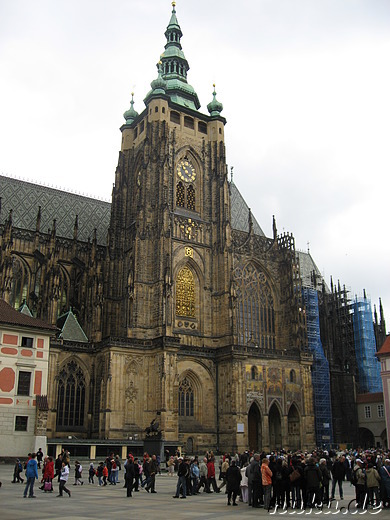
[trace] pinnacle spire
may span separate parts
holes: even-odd
[[[190,67],[182,49],[181,41],[182,33],[176,14],[176,3],[172,1],[172,13],[169,23],[165,32],[166,42],[163,53],[160,59],[162,64],[157,66],[161,69],[161,77],[166,83],[165,94],[175,103],[194,110],[200,109],[200,103],[197,95],[192,86],[187,83],[187,74]],[[147,95],[144,101],[147,105],[152,95],[161,95],[161,92],[156,90],[152,84],[152,89]]]

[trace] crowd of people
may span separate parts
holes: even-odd
[[[184,457],[178,452],[165,458],[169,477],[178,476],[173,498],[182,499],[202,493],[226,493],[227,505],[237,506],[239,501],[254,508],[292,508],[299,509],[329,507],[334,499],[344,500],[344,485],[353,485],[355,490],[355,507],[362,508],[390,507],[390,455],[380,450],[335,451],[315,450],[311,453],[293,452],[252,453],[248,450],[240,454],[225,454],[216,458],[212,452],[207,452],[204,457]],[[41,449],[37,453],[30,454],[24,464],[16,458],[12,483],[22,483],[26,480],[23,497],[35,498],[34,483],[38,479],[41,491],[48,493],[54,492],[53,483],[58,482],[58,498],[66,494],[71,498],[71,492],[67,487],[71,471],[70,453],[65,450],[55,459],[49,456],[44,457]],[[130,453],[123,465],[124,486],[127,497],[143,489],[149,493],[156,493],[156,475],[161,473],[160,456],[145,454],[139,458]],[[122,468],[120,457],[111,452],[104,460],[96,464],[90,461],[88,469],[88,483],[103,486],[119,484],[119,472]],[[77,459],[74,463],[74,486],[84,485],[83,467]],[[37,473],[41,469],[41,478]]]

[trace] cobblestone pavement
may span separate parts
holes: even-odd
[[[13,465],[0,465],[0,478],[2,485],[0,490],[1,520],[37,520],[58,519],[65,520],[108,519],[118,520],[122,519],[159,520],[164,518],[205,520],[209,519],[236,518],[248,519],[259,517],[265,518],[271,515],[263,509],[255,509],[239,502],[238,507],[228,507],[225,492],[218,494],[202,494],[189,497],[185,500],[175,500],[171,497],[175,492],[177,480],[165,474],[156,476],[156,494],[150,494],[143,490],[134,494],[132,498],[126,498],[126,491],[123,487],[123,471],[120,472],[121,483],[115,486],[99,487],[95,481],[95,485],[88,484],[88,478],[84,480],[84,486],[73,486],[73,467],[68,487],[72,494],[71,499],[66,495],[57,499],[58,485],[55,481],[53,493],[45,493],[39,489],[39,485],[35,484],[35,499],[23,498],[24,484],[12,484]],[[345,517],[344,510],[337,513],[333,503],[332,510],[325,510],[321,512],[299,511],[290,510],[272,515],[277,516],[304,518],[318,518],[328,513],[333,513],[332,519],[337,515]],[[345,499],[338,505],[346,508],[354,496],[354,490],[349,483],[344,483]],[[386,511],[379,511],[379,518],[390,519],[390,513]],[[365,517],[370,517],[375,510],[367,510]]]

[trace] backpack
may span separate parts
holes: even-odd
[[[23,467],[21,463],[19,461],[18,467],[18,471],[21,472],[23,471]]]
[[[350,481],[350,483],[354,486],[358,485],[357,484],[357,474],[356,476],[357,471],[353,470],[351,474]]]

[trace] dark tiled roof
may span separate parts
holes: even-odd
[[[305,288],[321,289],[322,285],[323,277],[320,271],[314,261],[310,253],[306,253],[301,251],[296,251],[299,259],[300,271],[302,282],[302,286]],[[325,285],[326,290],[329,291],[328,287]],[[315,273],[315,277],[313,276],[313,272]],[[316,284],[313,284],[315,280]]]
[[[249,232],[248,214],[249,216],[249,208],[241,194],[238,189],[233,182],[229,183],[231,198],[231,219],[232,229],[240,231]],[[265,235],[252,213],[253,229],[254,233],[264,237]]]
[[[67,238],[73,238],[73,234],[76,215],[78,215],[78,240],[85,241],[93,237],[93,230],[97,228],[97,238],[98,244],[102,245],[106,243],[107,233],[109,225],[111,204],[106,202],[71,193],[11,178],[0,175],[0,194],[1,200],[0,223],[3,224],[8,217],[9,211],[13,210],[12,216],[13,226],[22,229],[35,230],[38,211],[38,207],[41,206],[41,221],[40,232],[46,232],[53,227],[53,220],[56,219],[56,236]]]
[[[356,401],[358,404],[361,403],[368,403],[383,402],[383,392],[377,392],[373,393],[357,394]]]
[[[78,322],[76,317],[71,310],[66,313],[60,316],[57,320],[57,327],[61,329],[59,337],[65,340],[69,341],[87,343],[88,339],[79,323]]]
[[[50,325],[42,320],[35,318],[29,316],[16,310],[9,305],[4,300],[0,299],[0,323],[4,324],[38,329],[52,331],[52,332],[57,331],[57,327]]]
[[[35,230],[38,211],[38,207],[41,206],[41,221],[40,232],[46,232],[53,227],[53,219],[56,219],[56,230],[57,236],[72,239],[76,215],[78,215],[78,239],[84,242],[93,237],[93,229],[97,228],[97,240],[99,245],[106,245],[106,240],[110,219],[111,203],[63,191],[0,175],[0,195],[1,199],[0,218],[0,223],[4,224],[12,208],[12,219],[14,227],[24,229]],[[249,208],[235,184],[230,182],[232,228],[239,231],[248,232],[249,228],[248,220]],[[253,228],[255,234],[265,236],[260,226],[252,214]]]

